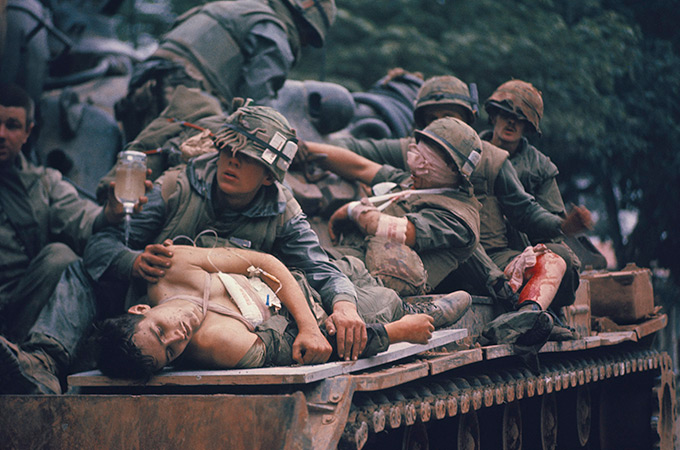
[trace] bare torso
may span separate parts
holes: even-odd
[[[204,366],[225,368],[234,367],[258,338],[241,321],[209,310],[202,324],[195,333],[181,358]],[[203,298],[207,274],[216,273],[217,269],[205,268],[192,262],[191,253],[194,249],[187,247],[173,246],[172,266],[166,271],[166,275],[157,283],[148,285],[149,305],[156,306],[164,299],[184,295]],[[209,303],[221,305],[239,315],[238,308],[217,276],[213,275],[210,280]]]

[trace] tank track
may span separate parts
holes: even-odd
[[[592,386],[639,374],[645,374],[655,381],[650,394],[659,397],[653,403],[650,425],[655,448],[673,449],[672,423],[668,423],[675,410],[675,390],[671,357],[667,354],[647,349],[610,347],[605,349],[540,354],[540,369],[536,374],[515,358],[504,358],[494,361],[485,361],[458,368],[439,375],[420,379],[383,390],[356,392],[339,448],[344,449],[361,449],[370,440],[378,440],[381,433],[448,418],[460,417],[474,411],[482,412],[493,407],[533,398],[539,399],[549,394],[585,386]]]

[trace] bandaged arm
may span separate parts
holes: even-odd
[[[349,218],[356,223],[365,234],[378,236],[413,247],[416,241],[416,227],[405,217],[397,217],[382,213],[372,205],[360,202],[351,202],[347,207],[347,213]]]

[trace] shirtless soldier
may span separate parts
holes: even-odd
[[[130,307],[127,314],[104,322],[98,331],[101,350],[98,367],[106,374],[113,377],[146,378],[170,363],[209,368],[247,368],[277,365],[325,363],[334,351],[317,324],[317,320],[293,274],[276,258],[265,253],[233,248],[205,248],[172,245],[166,240],[167,249],[173,253],[173,264],[162,279],[148,287],[148,304],[140,304]],[[404,304],[402,310],[393,312],[396,321],[385,324],[367,324],[368,342],[362,356],[371,356],[386,349],[392,342],[426,343],[435,328],[451,325],[461,317],[470,305],[470,294],[460,291],[445,296],[422,308]],[[270,321],[288,320],[288,314],[292,320],[283,334],[275,331],[278,327],[268,327]],[[329,331],[333,321],[327,321],[323,326]]]

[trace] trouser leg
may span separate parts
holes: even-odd
[[[40,312],[47,303],[55,289],[66,267],[77,260],[78,256],[66,245],[59,242],[46,245],[31,262],[25,274],[11,296],[12,302],[5,311],[4,318],[7,322],[7,335],[11,340],[20,342],[25,339],[30,328],[35,322]]]
[[[343,273],[348,276],[355,286],[357,294],[357,309],[358,313],[366,323],[388,323],[400,319],[404,314],[403,305],[401,299],[394,290],[384,287],[381,282],[370,274],[361,260],[350,256],[346,256],[341,259],[334,261]]]
[[[472,294],[487,296],[495,296],[493,287],[500,279],[504,279],[504,275],[502,271],[487,254],[479,244],[475,249],[470,257],[459,265],[458,269],[450,274],[437,288],[435,293],[447,293],[459,290],[464,290]]]
[[[97,308],[91,280],[85,271],[82,260],[79,259],[66,268],[47,304],[40,313],[36,322],[30,330],[28,340],[21,346],[28,350],[34,346],[42,347],[45,342],[53,343],[44,349],[58,364],[60,371],[66,371],[81,339],[91,325],[96,315]]]

